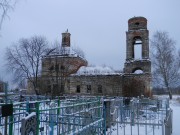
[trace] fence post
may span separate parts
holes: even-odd
[[[7,126],[8,122],[7,124],[8,120],[8,116],[6,116],[5,119],[4,123],[5,125],[4,131],[4,135],[7,135]],[[5,91],[5,104],[7,104],[7,95],[8,97],[7,92],[7,85],[5,83],[4,87]]]
[[[98,107],[99,107],[98,112],[98,116],[100,119],[100,103],[101,97],[98,97]]]
[[[9,124],[10,122],[9,127],[9,135],[13,135],[13,113],[12,116],[9,117]],[[11,103],[12,105],[12,100]]]
[[[58,103],[57,116],[57,134],[60,134],[59,131],[60,126],[59,121],[60,109],[60,99],[58,97]]]
[[[165,130],[166,126],[165,128],[165,122],[163,120],[162,125],[162,135],[165,135]]]
[[[101,97],[98,97],[98,109],[99,107],[98,112],[98,119],[101,119],[102,117],[101,113],[100,115],[101,109],[100,107],[101,103]],[[98,127],[102,126],[104,125],[101,123],[99,122],[98,126],[100,126]],[[98,133],[99,135],[100,128],[98,129]],[[103,125],[99,125],[101,124],[102,124]]]
[[[37,135],[39,135],[39,123],[40,125],[39,115],[40,111],[39,110],[39,102],[36,102],[35,106],[36,104],[36,109],[37,121],[36,134]]]
[[[58,108],[57,113],[59,116],[60,112],[60,99],[58,97]]]
[[[26,105],[26,112],[30,113],[29,102],[27,100]]]
[[[171,118],[170,116],[171,122],[170,120],[171,124],[171,133],[172,135],[173,127],[173,110],[171,108]]]
[[[132,99],[130,102],[130,106],[131,112],[130,111],[131,115],[130,113],[131,119],[131,126],[134,126],[134,101]]]
[[[169,108],[168,113],[167,115],[169,115],[165,117],[167,117],[165,120],[165,124],[164,122],[165,126],[165,135],[171,135],[172,133],[172,110],[170,109]]]
[[[55,103],[53,100],[50,104],[49,116],[50,126],[51,129],[49,134],[52,135],[54,134],[54,129],[53,129],[57,119],[56,117],[58,116],[55,116],[57,113],[58,108],[56,111],[55,106],[56,108]]]
[[[103,112],[104,124],[104,130],[103,128],[104,135],[106,135],[106,107],[104,99],[103,100]]]

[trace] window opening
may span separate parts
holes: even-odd
[[[102,93],[102,85],[98,85],[98,93]]]
[[[87,85],[87,93],[91,93],[91,85]]]
[[[77,91],[76,89],[77,93],[80,93],[80,85],[77,85]]]
[[[138,26],[139,26],[139,22],[136,22],[135,25]]]
[[[142,41],[140,37],[135,37],[134,40],[134,45],[133,43],[134,47],[134,59],[138,60],[136,59],[142,59]]]
[[[55,71],[58,72],[59,70],[59,64],[56,64],[55,67]]]
[[[65,68],[62,64],[60,68],[62,69],[60,70],[62,70],[66,69]]]
[[[143,72],[143,70],[139,69],[136,70],[132,73],[138,74],[142,74]]]

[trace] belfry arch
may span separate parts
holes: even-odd
[[[135,36],[132,41],[132,48],[133,46],[132,57],[134,59],[142,59],[142,38],[139,36]]]
[[[138,68],[134,68],[132,71],[132,73],[138,74],[143,73],[144,73],[142,68],[136,67]]]

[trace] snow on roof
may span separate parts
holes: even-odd
[[[81,53],[75,52],[77,51],[70,47],[62,47],[60,48],[55,48],[51,50],[53,51],[51,51],[46,55],[42,57],[79,57],[83,59],[85,59],[85,58],[82,53],[82,56]]]
[[[70,47],[62,47],[60,51],[60,54],[67,55],[65,54],[72,55],[77,55],[75,51]]]
[[[55,55],[76,55],[76,52],[70,47],[64,47],[58,48],[59,47],[52,49],[47,53],[48,56]]]
[[[75,75],[120,75],[120,73],[118,73],[113,69],[111,67],[105,66],[89,66],[87,67],[81,67]]]
[[[125,63],[140,62],[152,61],[149,59],[131,59],[129,61],[128,59]]]

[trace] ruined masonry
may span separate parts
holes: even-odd
[[[149,58],[149,32],[147,29],[147,19],[143,17],[134,17],[128,20],[128,30],[126,33],[126,61],[124,65],[124,69],[123,84],[124,82],[123,89],[123,95],[126,96],[142,96],[140,95],[150,96],[151,94],[151,88],[150,90],[151,84],[151,62]],[[135,46],[138,46],[136,45],[140,45],[142,49],[141,50],[141,59],[136,59],[135,56]],[[141,74],[136,73],[138,72],[139,70]]]
[[[145,95],[146,96],[151,96],[151,62],[149,58],[149,32],[147,28],[147,19],[143,17],[133,17],[128,20],[128,30],[126,33],[126,60],[124,64],[124,69],[123,73],[118,73],[106,67],[102,67],[101,72],[98,68],[88,66],[88,63],[84,57],[83,57],[77,52],[71,48],[70,38],[71,34],[67,31],[62,34],[62,41],[61,45],[57,48],[50,50],[48,54],[42,58],[42,75],[39,79],[39,90],[41,94],[54,96],[66,94],[77,95],[93,95],[116,96],[126,96],[128,97]],[[136,60],[136,54],[135,49],[136,45],[141,47],[141,58]],[[32,92],[31,85],[30,83],[28,89],[30,94]],[[102,69],[107,70],[103,73]],[[94,68],[92,72],[88,69],[92,70]]]

